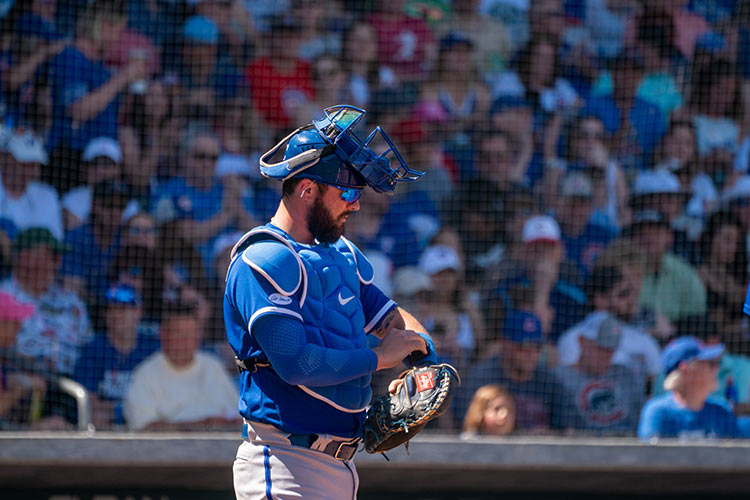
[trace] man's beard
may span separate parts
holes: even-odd
[[[308,228],[312,235],[318,242],[330,244],[335,242],[343,235],[345,224],[334,218],[330,212],[324,205],[322,201],[322,196],[318,196],[315,200],[311,211],[309,212],[307,220]],[[339,219],[349,213],[347,212],[339,217]]]

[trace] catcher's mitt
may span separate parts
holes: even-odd
[[[411,439],[431,420],[443,414],[449,405],[460,382],[460,378],[455,368],[447,363],[414,367],[402,373],[398,379],[400,383],[394,393],[379,397],[373,403],[367,414],[363,429],[363,439],[367,453],[383,453]]]

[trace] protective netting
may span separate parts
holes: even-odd
[[[198,349],[221,361],[226,373],[207,371],[220,387],[237,374],[223,328],[222,296],[229,252],[242,233],[269,220],[278,206],[281,185],[260,177],[257,158],[291,130],[320,116],[322,108],[345,102],[368,110],[361,127],[386,129],[411,167],[428,172],[419,182],[401,185],[393,198],[367,191],[345,232],[376,267],[375,284],[423,322],[435,340],[441,361],[454,363],[464,382],[452,411],[437,420],[439,429],[472,433],[580,433],[635,435],[645,401],[660,396],[650,409],[702,424],[675,428],[674,435],[745,435],[722,410],[742,414],[750,400],[750,324],[742,312],[748,277],[750,214],[750,8],[739,0],[277,0],[0,0],[0,124],[0,273],[0,429],[85,427],[90,419],[97,429],[128,428],[124,407],[134,373],[148,359],[149,370],[179,386],[167,371],[192,364]],[[208,429],[237,427],[237,414],[226,414],[223,403],[216,410],[164,416],[150,428]],[[71,379],[85,387],[91,412],[83,408]],[[723,401],[695,412],[710,392]],[[664,349],[672,339],[694,335],[705,345],[683,341]],[[195,392],[176,385],[169,393],[192,398]],[[717,375],[718,352],[706,345],[725,345]],[[671,434],[650,416],[656,434]],[[373,382],[382,393],[385,374]],[[156,351],[167,360],[155,367]]]

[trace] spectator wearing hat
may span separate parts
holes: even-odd
[[[615,157],[627,169],[631,168],[642,169],[648,164],[650,156],[667,128],[667,123],[664,116],[658,106],[638,96],[637,91],[645,70],[645,64],[642,54],[636,49],[625,49],[616,57],[612,59],[609,66],[613,87],[611,93],[603,95],[593,95],[587,100],[584,113],[594,115],[602,121],[607,132],[613,139]]]
[[[440,107],[445,112],[446,120],[442,125],[446,130],[449,142],[459,142],[466,137],[466,133],[481,120],[485,120],[491,101],[489,89],[484,82],[478,69],[474,55],[474,43],[468,35],[459,31],[445,34],[440,40],[436,62],[429,78],[421,87],[420,105],[424,106],[429,104]]]
[[[419,259],[419,269],[429,277],[432,284],[427,310],[427,315],[423,318],[425,327],[432,333],[439,359],[455,366],[460,370],[473,360],[476,349],[483,343],[484,337],[482,317],[478,309],[467,297],[463,275],[464,266],[458,253],[455,249],[446,245],[433,245],[426,248]]]
[[[82,160],[86,165],[86,172],[87,184],[70,190],[63,196],[62,203],[64,211],[65,225],[67,230],[73,229],[88,221],[91,211],[94,185],[104,180],[119,181],[122,175],[122,151],[117,140],[107,137],[98,137],[91,140],[83,151]],[[136,201],[130,200],[122,217],[130,217],[139,209]]]
[[[652,312],[657,319],[661,315],[671,323],[687,316],[705,314],[707,309],[706,289],[696,271],[688,262],[672,253],[673,233],[665,216],[660,211],[646,210],[636,213],[628,232],[635,243],[641,248],[646,260],[645,276],[639,302],[643,308]]]
[[[574,266],[577,277],[585,278],[591,270],[597,257],[614,237],[615,233],[610,228],[601,226],[592,221],[593,203],[593,186],[588,176],[582,172],[571,172],[566,174],[561,184],[556,211],[556,217],[559,222],[562,239],[565,249],[566,264]]]
[[[556,419],[554,423],[557,428],[593,431],[604,434],[635,434],[641,407],[645,398],[645,386],[642,379],[638,380],[630,369],[613,361],[614,355],[621,343],[622,331],[621,325],[613,318],[607,317],[596,324],[592,324],[583,329],[578,337],[580,356],[574,365],[560,365],[555,369],[555,373],[562,386],[559,411],[555,413]]]
[[[748,283],[748,261],[746,240],[739,220],[729,212],[719,211],[710,216],[700,240],[701,262],[696,269],[706,288],[707,294],[708,316],[716,325],[722,342],[734,351],[745,344],[744,335],[743,295]]]
[[[381,84],[382,76],[379,70],[377,37],[374,27],[370,24],[363,21],[354,21],[342,35],[342,60],[346,62],[343,68],[347,76],[348,88],[354,105],[367,109],[372,96]]]
[[[219,26],[213,19],[200,15],[195,15],[188,18],[182,26],[182,38],[184,42],[180,70],[180,82],[188,94],[185,98],[188,104],[204,106],[211,112],[219,102],[232,101],[236,99],[244,92],[242,78],[240,72],[226,55],[219,53]],[[225,3],[212,1],[202,3],[215,3],[223,8]],[[213,113],[206,117],[193,117],[201,119],[213,119]]]
[[[65,241],[72,249],[64,258],[61,272],[66,288],[75,291],[87,299],[87,303],[96,304],[104,295],[108,285],[107,274],[110,263],[121,247],[123,214],[130,198],[127,186],[117,180],[103,180],[93,186],[91,214],[87,223],[66,232]]]
[[[540,359],[544,336],[539,318],[529,311],[514,311],[508,313],[502,324],[496,348],[491,358],[487,359],[473,367],[464,378],[455,403],[457,417],[463,417],[473,396],[479,388],[487,384],[497,384],[507,388],[515,400],[517,413],[516,422],[518,430],[533,431],[549,429],[553,419],[552,412],[560,405],[557,401],[561,388],[554,374],[542,366]]]
[[[240,422],[237,416],[237,400],[239,396],[236,385],[220,362],[211,355],[199,350],[202,333],[194,307],[177,303],[165,311],[160,330],[161,348],[138,365],[132,374],[124,402],[124,416],[129,429],[143,431],[185,431],[226,430],[235,429]]]
[[[132,58],[125,67],[113,74],[101,63],[105,48],[117,40],[125,26],[126,17],[121,0],[107,0],[90,4],[77,17],[75,41],[53,59],[50,63],[50,83],[53,106],[52,125],[48,145],[51,149],[49,175],[50,182],[62,191],[81,183],[78,161],[83,150],[90,140],[98,136],[117,137],[119,95],[132,83],[146,78],[148,71],[146,58]],[[69,172],[69,175],[59,176],[59,172]]]
[[[532,296],[524,300],[539,318],[549,340],[554,340],[564,331],[583,317],[586,299],[584,291],[574,283],[582,281],[572,273],[567,276],[561,276],[561,267],[564,257],[564,250],[560,228],[555,219],[546,215],[534,215],[525,220],[520,238],[514,241],[501,262],[491,272],[490,287],[485,304],[485,317],[495,316],[499,312],[521,307],[514,300],[512,289],[520,287]],[[575,282],[569,282],[570,278],[575,278]]]
[[[185,171],[182,175],[173,177],[159,184],[152,198],[152,212],[158,222],[177,221],[179,236],[198,248],[208,267],[214,239],[225,233],[247,228],[256,223],[253,215],[246,210],[243,198],[244,182],[238,182],[232,169],[225,169],[223,179],[217,176],[217,163],[220,156],[220,147],[216,136],[206,127],[199,125],[189,126],[183,135],[180,146],[180,158]]]
[[[105,329],[81,348],[81,353],[76,364],[74,378],[88,390],[92,409],[92,421],[98,430],[109,429],[124,424],[122,402],[134,368],[147,357],[159,349],[158,339],[139,331],[139,326],[142,316],[142,300],[140,294],[131,286],[114,282],[108,289],[104,297],[105,311]]]
[[[297,106],[307,101],[315,96],[312,69],[309,63],[299,58],[297,53],[301,40],[301,25],[298,19],[288,14],[282,14],[274,18],[264,40],[268,49],[268,54],[252,60],[245,69],[245,77],[252,90],[251,96],[253,107],[269,127],[276,131],[288,128]]]
[[[2,172],[0,183],[0,217],[8,219],[19,229],[34,227],[47,227],[57,239],[63,239],[62,210],[59,196],[53,187],[40,181],[41,168],[49,162],[46,150],[38,139],[29,133],[22,134],[16,133],[10,135],[4,150],[0,150],[0,168]]]
[[[35,314],[24,321],[15,343],[15,352],[29,363],[34,370],[45,375],[72,375],[80,348],[90,337],[89,321],[86,307],[78,296],[57,284],[58,272],[63,254],[70,248],[58,240],[47,228],[26,228],[18,234],[13,243],[13,262],[11,276],[0,285],[0,290],[13,296],[18,301],[35,305]]]
[[[673,236],[672,252],[690,262],[697,262],[699,258],[696,240],[700,231],[700,226],[696,227],[694,223],[685,215],[686,205],[690,193],[682,188],[679,178],[673,173],[665,169],[646,170],[639,173],[634,182],[630,204],[634,211],[652,210],[662,213],[672,230]]]
[[[718,388],[718,372],[724,348],[721,344],[705,345],[695,337],[683,336],[675,339],[666,346],[661,357],[662,368],[665,376],[664,387],[667,392],[648,401],[643,407],[638,428],[638,438],[646,440],[661,438],[702,439],[707,438],[746,438],[750,429],[747,418],[737,418],[726,400],[709,396]]]
[[[404,6],[404,0],[377,0],[375,12],[366,21],[374,27],[377,35],[378,58],[381,66],[387,68],[394,74],[396,83],[411,82],[424,80],[427,76],[437,51],[435,36],[429,25],[420,18],[410,16],[405,13]]]

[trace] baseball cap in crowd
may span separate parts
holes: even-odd
[[[49,229],[42,227],[30,227],[19,232],[13,241],[13,250],[16,252],[23,250],[40,246],[45,246],[58,253],[68,252],[70,249],[69,245],[59,241],[52,233]]]
[[[432,288],[432,283],[430,278],[425,272],[414,266],[403,266],[394,272],[392,280],[393,292],[398,297],[411,297],[421,292],[429,292]]]
[[[672,340],[664,349],[661,356],[661,363],[663,370],[665,376],[678,368],[681,362],[687,362],[697,360],[713,360],[721,357],[724,353],[725,347],[721,344],[707,345],[701,342],[698,338],[690,336],[683,336]]]
[[[40,140],[36,138],[33,134],[27,133],[22,134],[13,134],[9,139],[7,143],[7,150],[18,163],[38,163],[46,166],[48,162],[48,154]]]
[[[614,318],[610,316],[604,316],[598,325],[594,324],[590,325],[583,329],[581,335],[586,338],[595,342],[598,346],[602,348],[615,350],[620,344],[622,333],[622,329],[619,322]]]
[[[129,305],[136,306],[142,304],[142,298],[136,289],[130,285],[118,282],[111,285],[107,290],[105,294],[105,303],[108,304]]]
[[[528,218],[524,224],[522,234],[522,241],[525,245],[536,243],[559,243],[561,240],[561,232],[558,224],[553,217],[545,215],[539,215]]]
[[[122,152],[118,143],[115,139],[108,137],[97,137],[88,142],[85,148],[81,159],[86,162],[90,162],[97,158],[102,157],[108,158],[118,165],[122,160]]]
[[[418,265],[420,270],[430,276],[438,273],[444,270],[449,269],[460,271],[462,267],[458,254],[453,248],[443,245],[434,245],[426,248],[420,257]]]
[[[33,315],[36,309],[34,304],[27,303],[18,301],[13,295],[5,292],[0,292],[0,320],[8,321],[21,322]]]
[[[687,197],[687,193],[682,188],[679,179],[671,172],[665,169],[643,171],[637,176],[633,186],[631,204],[636,204],[637,201],[647,197],[659,195],[663,195]]]
[[[639,229],[645,226],[652,225],[657,225],[669,228],[669,223],[663,214],[657,210],[640,210],[634,214],[630,225],[624,233],[624,236],[631,236]]]
[[[182,34],[185,39],[190,42],[214,45],[218,44],[219,40],[219,30],[215,22],[208,18],[203,16],[196,15],[187,19],[182,28]]]
[[[463,46],[469,48],[474,48],[474,43],[468,35],[462,31],[452,31],[440,39],[439,44],[439,51],[443,51],[452,49],[457,46]]]
[[[542,344],[544,337],[540,320],[535,314],[525,311],[512,311],[505,319],[503,323],[503,337],[513,342],[519,343],[536,344]]]
[[[216,165],[215,175],[220,178],[229,175],[234,175],[248,177],[253,175],[253,166],[245,156],[237,154],[230,154],[224,153],[219,156]]]
[[[591,198],[593,195],[593,186],[588,176],[581,172],[568,172],[561,183],[561,196],[565,197],[582,198]]]

